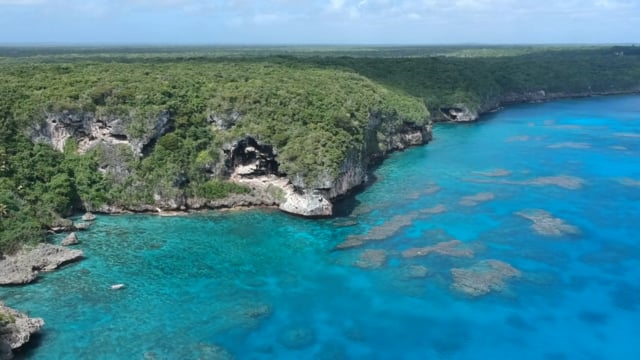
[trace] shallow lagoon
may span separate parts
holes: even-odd
[[[80,236],[87,259],[22,288],[1,288],[0,296],[8,305],[46,319],[46,328],[35,345],[20,356],[36,359],[218,359],[230,354],[240,359],[347,359],[465,359],[488,358],[547,359],[625,359],[640,358],[640,239],[640,96],[621,96],[516,106],[469,125],[437,125],[433,144],[393,155],[375,171],[376,182],[354,198],[339,204],[341,216],[330,220],[306,220],[267,210],[211,213],[171,218],[148,216],[99,217],[93,228]],[[492,273],[487,259],[509,264],[518,274]],[[471,275],[455,287],[456,274]],[[116,283],[126,283],[124,291],[109,290]],[[340,251],[335,247],[346,242],[351,245]]]

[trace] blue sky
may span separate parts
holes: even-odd
[[[628,43],[640,42],[640,0],[366,0],[154,0],[0,0],[0,43],[81,44],[439,44],[462,43]]]

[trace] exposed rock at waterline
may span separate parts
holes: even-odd
[[[26,315],[15,310],[7,307],[0,301],[0,360],[9,359],[13,358],[12,350],[16,350],[26,344],[30,340],[31,336],[39,331],[45,323],[41,318],[31,318]]]
[[[80,231],[85,231],[89,229],[92,225],[92,223],[90,222],[81,222],[79,223],[75,223],[74,226],[75,230]]]
[[[87,212],[82,216],[81,220],[87,222],[95,221],[96,220],[96,216],[92,213],[91,212]]]
[[[76,233],[72,233],[70,234],[62,240],[60,244],[63,246],[70,246],[79,244],[79,241],[77,237]]]
[[[52,271],[65,264],[82,259],[84,255],[82,251],[78,250],[73,250],[60,246],[43,243],[32,249],[24,249],[14,255],[6,257],[0,261],[0,285],[19,285],[29,283],[35,280],[39,271]]]
[[[0,324],[0,359],[13,359],[13,350],[19,349],[21,347],[29,341],[32,335],[38,332],[44,324],[43,320],[39,318],[30,318],[23,314],[5,307],[0,303],[0,313],[5,316],[10,317],[11,321],[10,323]]]
[[[312,194],[291,192],[287,194],[286,201],[278,207],[288,213],[305,216],[306,217],[322,217],[331,216],[333,213],[333,204],[323,196],[319,194]]]
[[[62,218],[58,218],[53,221],[49,226],[50,231],[57,233],[59,233],[73,231],[74,227],[73,221],[66,219]]]

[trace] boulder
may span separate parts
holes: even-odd
[[[49,225],[49,229],[55,233],[68,232],[73,230],[73,223],[70,219],[59,218],[55,220]]]
[[[84,214],[81,219],[86,222],[94,221],[96,220],[96,216],[92,213],[90,212],[88,212]]]
[[[21,347],[29,341],[31,336],[42,328],[44,321],[40,318],[31,318],[24,314],[7,307],[0,303],[0,360],[12,358],[12,351]]]
[[[5,257],[0,263],[0,285],[18,285],[30,283],[35,280],[39,271],[52,271],[65,264],[82,259],[84,255],[82,251],[78,250],[72,250],[65,247],[43,243],[32,249],[25,249],[14,255]]]
[[[68,246],[80,244],[79,243],[76,233],[72,233],[70,234],[62,240],[61,245],[64,246]]]
[[[74,224],[74,226],[75,230],[80,231],[85,231],[89,229],[91,227],[92,223],[90,222],[81,222]]]
[[[324,217],[331,216],[333,212],[333,204],[323,196],[318,194],[313,194],[292,192],[287,194],[286,201],[280,205],[280,209],[288,213],[309,217]]]

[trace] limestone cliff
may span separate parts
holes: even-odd
[[[285,212],[308,217],[332,216],[333,210],[333,201],[347,194],[366,183],[370,165],[379,161],[390,152],[406,149],[407,147],[425,144],[432,139],[431,124],[423,125],[408,123],[391,126],[382,114],[371,114],[365,136],[365,144],[355,144],[341,162],[337,175],[332,176],[328,170],[313,180],[313,184],[309,184],[303,177],[296,174],[284,174],[279,172],[276,151],[269,145],[261,144],[252,138],[243,139],[225,149],[227,167],[231,173],[232,180],[250,187],[254,194],[261,193],[267,198],[260,203],[270,203],[276,205]]]
[[[138,125],[137,129],[130,125],[132,121],[130,117],[101,116],[88,112],[73,112],[65,111],[61,113],[48,113],[42,122],[36,124],[31,128],[30,137],[33,142],[42,142],[52,145],[56,150],[63,151],[67,139],[75,139],[78,145],[78,152],[82,154],[89,150],[101,144],[111,148],[121,144],[129,146],[134,154],[141,157],[157,139],[170,130],[171,126],[171,117],[169,112],[163,111],[155,117],[136,119]]]
[[[245,136],[223,145],[220,151],[221,161],[207,172],[213,178],[222,177],[251,188],[251,193],[231,195],[224,199],[212,200],[190,195],[180,186],[154,188],[152,201],[123,205],[106,205],[88,210],[107,213],[180,211],[210,208],[227,208],[251,206],[276,206],[285,212],[310,217],[330,216],[333,212],[332,202],[366,183],[370,165],[378,162],[391,152],[426,143],[431,139],[431,123],[425,125],[403,122],[389,114],[371,113],[364,134],[364,141],[352,144],[337,169],[326,169],[310,179],[300,174],[287,174],[281,171],[277,149],[270,144],[258,141],[255,137]],[[91,113],[64,112],[57,114],[48,114],[43,122],[32,127],[30,135],[33,142],[42,142],[50,144],[57,150],[62,151],[68,139],[75,139],[78,153],[84,153],[92,149],[99,149],[102,155],[102,171],[110,174],[116,182],[122,182],[131,176],[133,169],[128,168],[122,153],[122,147],[128,148],[133,155],[141,158],[147,155],[157,140],[171,129],[171,118],[169,112],[162,112],[155,118],[143,120],[137,130],[132,129],[131,120],[112,116],[97,116]],[[241,118],[240,113],[232,111],[227,114],[212,114],[207,120],[220,131],[229,130]]]
[[[37,333],[44,325],[44,321],[40,318],[31,318],[24,314],[5,306],[0,301],[0,360],[13,359],[13,351],[20,348],[28,342],[33,334]]]

